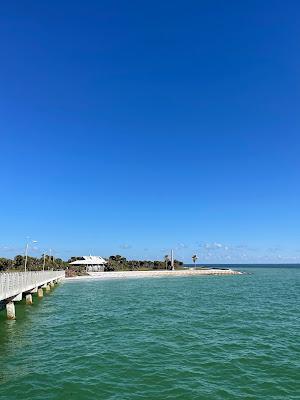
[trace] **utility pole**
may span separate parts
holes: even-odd
[[[171,253],[171,270],[174,270],[174,253],[172,248]]]

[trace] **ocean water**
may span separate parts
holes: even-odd
[[[251,268],[248,275],[230,276],[141,279],[106,281],[67,282],[62,284],[41,300],[35,298],[33,306],[17,304],[17,321],[6,321],[4,312],[0,312],[0,400],[73,399],[112,399],[116,400],[137,399],[211,399],[215,400],[234,399],[300,399],[300,269],[273,269]]]

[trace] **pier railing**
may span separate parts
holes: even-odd
[[[18,295],[18,294],[32,290],[48,283],[65,277],[65,271],[29,271],[27,272],[4,273],[0,273],[0,301],[11,298]]]

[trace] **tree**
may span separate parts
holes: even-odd
[[[195,253],[192,257],[193,262],[194,264],[194,268],[195,266],[195,264],[198,258],[196,254]]]
[[[169,255],[165,255],[164,258],[165,264],[165,268],[168,269],[169,261]]]
[[[104,270],[106,272],[110,272],[115,270],[115,268],[114,267],[109,265],[105,265]]]
[[[0,271],[4,271],[9,269],[12,268],[13,264],[13,261],[10,259],[4,258],[0,258]]]
[[[24,264],[24,257],[21,255],[17,255],[16,257],[15,255],[14,261],[15,267],[18,268],[22,267]]]
[[[154,261],[153,265],[153,269],[156,270],[158,270],[160,266],[160,262],[158,261]]]

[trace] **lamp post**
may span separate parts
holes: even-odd
[[[43,259],[43,271],[45,271],[45,267],[46,255],[44,250]]]
[[[24,270],[26,273],[27,267],[28,253],[28,249],[29,245],[28,241],[27,241],[25,249],[25,261]]]
[[[25,255],[24,270],[26,273],[27,269],[28,255],[29,243],[30,245],[29,239],[31,238],[27,237],[27,240],[25,250]],[[37,241],[36,240],[32,240],[31,243],[37,243]]]
[[[55,254],[56,254],[54,250],[51,247],[49,250],[49,262],[51,265],[51,270],[55,269],[54,268],[55,258]],[[49,263],[48,265],[48,270],[49,268]]]

